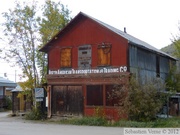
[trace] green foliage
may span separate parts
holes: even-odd
[[[180,37],[176,38],[178,39],[174,39],[173,44],[175,47],[175,52],[174,53],[177,58],[180,58]]]
[[[67,124],[76,125],[80,125],[95,126],[108,126],[108,121],[105,119],[98,117],[84,117],[80,118],[76,118],[66,119],[60,120],[56,121],[58,120],[54,121],[59,124]],[[51,120],[50,120],[50,122],[55,122]]]
[[[153,127],[162,128],[179,128],[180,126],[180,118],[176,117],[172,118],[164,119],[159,119],[153,122],[151,127],[152,127],[155,128]]]
[[[4,16],[5,21],[2,25],[4,28],[4,34],[6,37],[8,46],[5,46],[6,49],[4,51],[5,56],[4,59],[10,62],[15,65],[20,67],[23,72],[23,76],[21,77],[26,77],[33,82],[31,83],[32,87],[36,87],[38,83],[38,74],[36,64],[37,59],[35,56],[35,50],[37,50],[37,47],[39,43],[38,40],[37,36],[38,28],[39,30],[37,21],[38,19],[36,14],[37,8],[36,3],[26,4],[25,1],[22,5],[20,2],[15,2],[16,5],[14,9],[10,9],[9,12],[7,12],[3,13],[3,18]],[[13,62],[10,61],[15,61]]]
[[[167,89],[172,92],[180,92],[180,66],[179,68],[180,64],[180,39],[179,35],[177,36],[173,36],[172,44],[171,47],[172,45],[171,49],[173,46],[173,53],[170,54],[173,55],[178,59],[176,67],[172,67],[170,70],[168,77],[166,80]],[[178,27],[179,31],[180,29],[180,24]]]
[[[66,8],[65,8],[63,4],[59,3],[61,2],[56,3],[52,1],[47,0],[43,6],[42,10],[43,12],[43,17],[41,18],[40,25],[40,32],[42,36],[42,43],[47,43],[53,37],[63,28],[65,27],[68,22],[69,22],[71,18],[69,17],[70,11]]]
[[[83,118],[66,119],[58,121],[56,121],[56,123],[61,124],[66,124],[79,125],[96,126],[105,126],[122,127],[126,127],[143,128],[179,128],[180,126],[180,118],[176,117],[175,118],[161,119],[157,119],[152,121],[144,122],[135,121],[127,120],[123,120],[117,121],[113,123],[111,123],[108,121],[102,118],[98,117],[81,117]],[[53,122],[52,120],[51,122]]]
[[[61,2],[56,3],[50,0],[46,0],[45,4],[42,7],[42,11],[43,17],[39,18],[39,30],[41,37],[41,43],[38,47],[39,50],[44,44],[45,44],[53,38],[61,29],[65,27],[68,22],[70,21],[70,16],[69,18],[70,11],[66,8],[65,8],[63,4],[59,3]],[[37,51],[37,56],[38,60],[37,63],[40,70],[41,80],[41,84],[45,83],[46,81],[45,77],[47,72],[47,61],[46,57],[47,57],[45,53],[43,52]]]
[[[81,125],[96,126],[104,126],[108,124],[107,120],[103,119],[105,118],[97,117],[82,117],[84,118],[74,120],[72,123],[72,124],[77,125]]]
[[[172,45],[169,45],[161,49],[161,51],[162,51],[172,56],[175,56],[176,57],[175,53],[176,49],[176,48],[174,44],[170,44]]]
[[[18,97],[21,97],[26,96],[26,102],[28,102],[32,103],[33,101],[33,95],[31,94],[35,93],[31,91],[33,91],[32,82],[29,80],[26,81],[17,83],[21,86],[19,87],[23,89],[22,90],[18,95]]]
[[[161,93],[156,87],[157,86],[161,85],[160,84],[159,82],[149,82],[149,83],[144,85],[140,85],[134,78],[131,78],[131,80],[129,86],[127,97],[125,98],[124,105],[124,110],[127,114],[128,112],[129,118],[130,120],[143,121],[150,121],[156,118],[156,114],[159,112],[166,100],[167,99],[166,94]]]
[[[175,67],[171,68],[171,69],[166,80],[166,84],[167,90],[173,93],[180,92],[180,72],[176,70],[176,67]]]
[[[6,105],[6,109],[11,110],[12,108],[12,101],[10,97],[6,96],[5,95],[5,100],[4,98]]]
[[[125,127],[129,127],[144,128],[176,128],[180,127],[180,118],[170,118],[166,119],[158,119],[153,121],[147,122],[130,121],[125,120],[121,120],[113,124],[115,125],[112,126]]]
[[[35,108],[34,106],[30,112],[26,114],[26,119],[29,120],[41,120],[46,118],[46,116],[40,107],[40,104],[37,104]]]
[[[104,110],[103,107],[96,107],[94,111],[94,116],[98,118],[105,118]]]
[[[46,82],[45,76],[47,72],[47,58],[45,54],[38,50],[45,44],[59,31],[70,21],[69,13],[70,14],[69,10],[62,4],[53,2],[50,0],[46,0],[45,4],[39,5],[37,1],[28,1],[28,2],[24,0],[24,2],[18,1],[15,2],[15,8],[9,10],[9,11],[2,14],[5,20],[4,24],[1,24],[4,34],[5,38],[3,39],[6,43],[6,47],[5,45],[3,50],[2,48],[3,53],[0,57],[11,63],[12,66],[16,65],[20,67],[23,73],[22,78],[26,78],[28,81],[25,83],[28,85],[27,88],[33,89],[37,87]]]
[[[106,126],[110,123],[105,119],[104,114],[104,112],[102,108],[101,107],[97,107],[96,109],[95,107],[95,111],[94,116],[90,117],[89,115],[89,117],[75,118],[71,118],[63,119],[59,121],[56,121],[57,123],[64,124],[81,125],[96,126]]]
[[[119,121],[113,124],[115,125],[112,126],[125,127],[134,127],[138,128],[142,127],[140,128],[145,127],[143,128],[147,127],[145,128],[150,127],[153,125],[153,122],[142,122],[134,121],[128,120],[130,121],[125,120],[121,120]]]
[[[31,110],[32,111],[26,114],[26,119],[29,120],[40,120],[41,118],[41,113],[39,109],[35,108],[34,108]]]

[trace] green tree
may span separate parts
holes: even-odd
[[[171,43],[175,46],[175,50],[174,54],[179,60],[180,58],[180,37],[176,37],[178,38],[174,38],[173,43]]]
[[[39,32],[40,30],[41,40],[41,44],[39,47],[39,49],[45,44],[63,28],[66,26],[66,25],[71,19],[69,15],[70,15],[70,11],[66,8],[65,9],[64,5],[59,2],[57,3],[47,0],[43,6],[42,5],[43,16],[40,21],[39,23],[40,27]],[[39,52],[38,50],[37,55],[39,62],[38,60],[38,64],[40,69],[41,79],[41,83],[44,83],[45,81],[45,76],[47,72],[47,63],[46,54],[43,52]]]
[[[167,90],[173,93],[180,92],[180,72],[178,71],[176,66],[173,66],[170,70],[168,75],[166,79],[166,86]]]
[[[9,9],[9,12],[7,12],[3,13],[3,17],[5,18],[5,23],[1,24],[4,26],[4,35],[8,42],[8,43],[5,48],[4,53],[4,59],[12,63],[13,60],[14,64],[19,66],[23,72],[24,77],[26,77],[32,84],[30,89],[34,89],[33,88],[38,86],[39,82],[39,78],[37,65],[36,64],[37,60],[36,55],[37,46],[39,45],[39,39],[36,37],[39,37],[38,32],[39,27],[38,24],[39,19],[38,18],[36,14],[37,8],[37,4],[33,2],[31,6],[28,5],[24,3],[22,5],[20,2],[16,2],[16,7],[13,9]]]
[[[179,92],[180,92],[180,36],[174,36],[172,42],[172,47],[174,47],[174,54],[171,55],[174,55],[177,59],[176,64],[173,65],[170,70],[168,76],[166,80],[166,84],[168,91],[170,91],[174,93]],[[179,28],[178,28],[180,31],[180,25],[179,23]]]
[[[16,1],[14,9],[9,9],[9,11],[2,14],[5,20],[6,21],[2,24],[4,31],[4,35],[6,39],[7,44],[3,50],[4,54],[2,58],[14,65],[19,66],[23,73],[23,77],[28,79],[23,86],[24,89],[32,90],[33,95],[33,88],[41,86],[41,84],[45,82],[45,75],[47,72],[46,66],[47,62],[45,54],[41,53],[37,50],[45,44],[59,31],[69,22],[70,18],[69,16],[70,14],[69,10],[65,8],[63,4],[53,2],[48,0],[42,5],[40,7],[37,1],[27,2],[27,1],[22,3],[18,1]]]

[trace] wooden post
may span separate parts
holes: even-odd
[[[51,89],[51,85],[49,85],[47,91],[48,105],[48,116],[46,117],[51,118],[51,114],[52,116],[51,111],[51,99],[52,101],[51,96],[52,92]]]

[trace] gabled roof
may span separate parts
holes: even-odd
[[[23,91],[21,87],[19,86],[21,85],[17,85],[16,88],[11,91],[12,92],[22,92]]]
[[[95,21],[96,22],[102,26],[108,29],[122,37],[128,40],[129,43],[139,47],[142,48],[152,51],[153,51],[162,55],[164,55],[173,59],[177,59],[164,52],[143,41],[126,33],[103,22],[88,15],[84,13],[81,12],[73,18],[69,24],[56,35],[46,44],[39,50],[42,51],[47,52],[47,49],[52,45],[51,42],[52,42],[57,39],[56,38],[56,37],[63,33],[66,28],[73,23],[78,19],[82,17],[85,17]]]
[[[0,86],[11,87],[16,87],[18,85],[14,82],[9,80],[2,77],[0,77]]]

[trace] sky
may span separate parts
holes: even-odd
[[[123,30],[125,26],[127,33],[148,43],[158,49],[160,49],[172,43],[173,36],[178,36],[178,24],[180,21],[180,10],[179,6],[180,4],[180,0],[52,0],[56,2],[59,1],[69,9],[71,13],[72,18],[77,15],[80,11],[86,14],[104,22],[118,29]],[[10,64],[0,59],[1,66],[0,67],[0,76],[4,76],[4,73],[7,73],[7,78],[15,82],[15,72],[16,74],[16,81],[20,81],[19,75],[21,72],[18,67],[11,67]],[[7,9],[13,8],[15,0],[6,0],[0,3],[0,14],[9,10]],[[0,15],[0,24],[3,20],[2,15]],[[39,2],[43,2],[45,0],[39,0]],[[18,0],[23,1],[25,0]],[[0,43],[1,45],[1,40]]]

